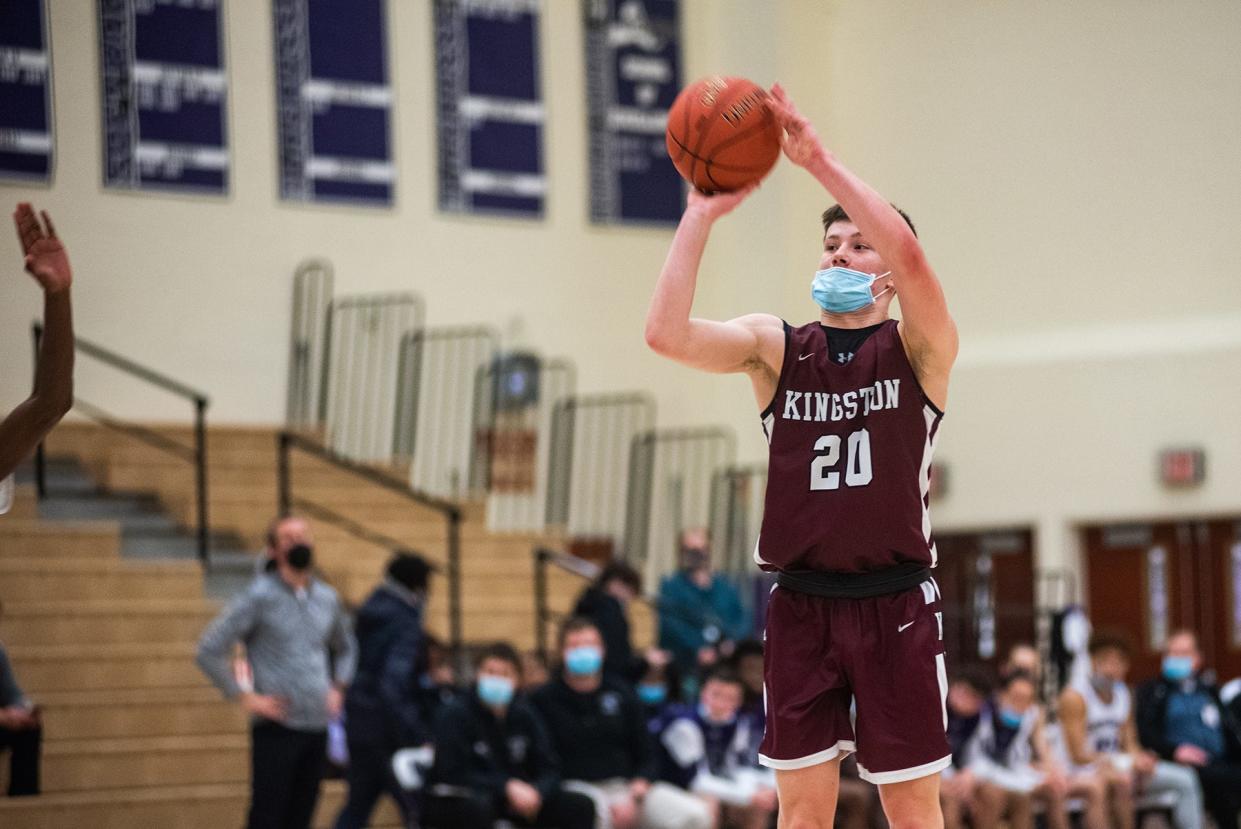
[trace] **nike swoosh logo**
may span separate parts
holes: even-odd
[[[898,627],[898,633],[903,631],[916,622],[912,621],[902,625]]]
[[[806,359],[814,354],[814,352],[809,353],[805,354],[799,356],[798,361],[802,361]]]

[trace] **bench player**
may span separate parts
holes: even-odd
[[[928,571],[937,563],[927,510],[929,465],[959,341],[941,287],[907,218],[840,163],[777,84],[768,103],[785,130],[784,153],[818,180],[838,203],[823,215],[824,245],[811,293],[822,311],[814,322],[795,328],[769,314],[751,314],[724,322],[690,318],[700,260],[713,223],[738,205],[752,189],[710,196],[692,191],[657,284],[646,322],[646,340],[656,352],[696,369],[749,375],[770,448],[764,519],[755,555],[761,567],[778,573],[767,621],[766,728],[760,761],[777,770],[781,827],[831,827],[836,803],[840,760],[856,750],[861,776],[877,785],[892,829],[943,826],[938,797],[939,772],[951,762],[945,734],[945,680],[939,591]],[[889,319],[889,305],[899,295],[902,311],[900,322]]]

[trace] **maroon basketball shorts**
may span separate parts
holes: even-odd
[[[778,770],[802,769],[856,751],[861,778],[875,784],[902,782],[937,773],[950,765],[951,755],[945,732],[947,683],[942,636],[942,613],[939,590],[932,578],[900,593],[857,599],[824,598],[775,587],[767,610],[765,674],[766,731],[760,750],[760,763]]]

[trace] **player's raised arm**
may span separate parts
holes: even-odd
[[[0,421],[0,481],[8,476],[18,464],[59,421],[72,405],[73,389],[74,339],[70,301],[71,270],[65,250],[47,213],[42,213],[42,225],[29,204],[20,203],[13,215],[24,258],[25,269],[38,281],[44,292],[44,330],[35,375],[34,390],[30,397]]]
[[[893,282],[902,308],[902,333],[919,374],[943,375],[946,389],[946,375],[956,357],[958,343],[955,325],[949,313],[941,284],[933,271],[915,234],[896,209],[876,191],[845,167],[821,142],[809,120],[799,113],[779,84],[772,88],[769,105],[785,129],[784,149],[790,160],[810,171],[844,209],[866,239],[892,270]]]
[[[773,343],[783,344],[781,321],[773,315],[754,314],[723,322],[690,318],[700,261],[713,223],[734,208],[752,191],[752,187],[738,191],[710,196],[691,190],[686,208],[663,267],[648,312],[645,329],[646,342],[657,353],[697,369],[712,372],[778,372],[780,355],[767,354]]]

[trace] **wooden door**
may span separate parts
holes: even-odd
[[[1162,648],[1169,633],[1181,628],[1193,629],[1199,637],[1205,666],[1215,669],[1222,680],[1241,675],[1241,538],[1236,520],[1188,521],[1102,526],[1085,529],[1087,603],[1093,629],[1122,632],[1135,647],[1131,679],[1135,684],[1158,674]]]
[[[1033,567],[1032,532],[1026,529],[1009,530],[936,536],[940,560],[934,576],[940,585],[944,605],[945,645],[951,665],[984,664],[996,667],[1014,644],[1035,642],[1035,575]]]

